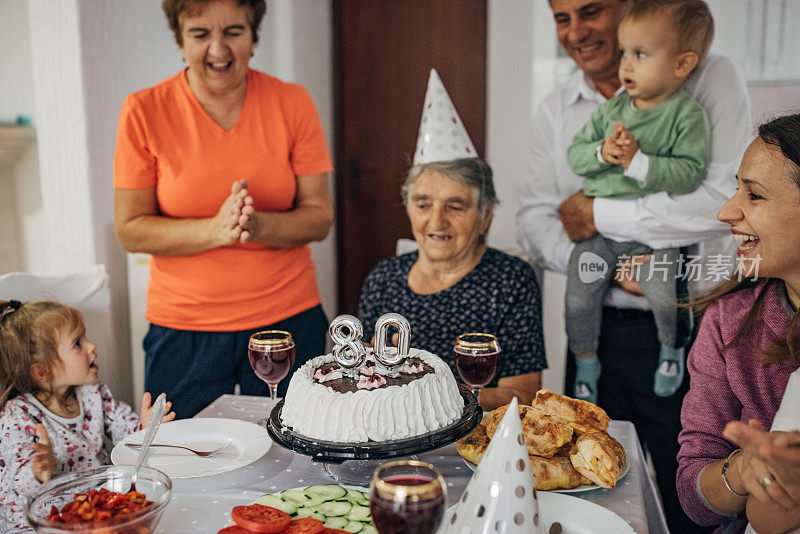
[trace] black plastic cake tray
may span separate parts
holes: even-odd
[[[409,438],[379,442],[371,442],[343,443],[326,441],[312,438],[294,432],[292,428],[283,425],[281,416],[284,400],[279,401],[270,414],[267,424],[267,431],[273,441],[284,447],[300,454],[310,456],[316,461],[335,464],[350,460],[361,460],[384,459],[407,456],[422,453],[448,445],[468,434],[481,422],[483,412],[475,397],[465,385],[458,383],[459,391],[465,403],[464,412],[461,418],[439,430]]]

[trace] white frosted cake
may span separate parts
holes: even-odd
[[[443,428],[461,417],[464,410],[464,402],[449,366],[438,357],[426,351],[412,348],[403,364],[396,369],[389,370],[376,363],[370,348],[363,368],[347,369],[340,366],[331,354],[323,355],[310,360],[294,373],[290,382],[282,411],[282,423],[297,433],[311,438],[335,442],[352,442],[383,441],[413,437]]]

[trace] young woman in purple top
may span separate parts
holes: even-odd
[[[683,404],[677,484],[680,501],[687,514],[700,525],[720,525],[719,532],[744,532],[748,517],[758,532],[785,532],[800,523],[800,461],[778,461],[750,446],[739,449],[722,434],[727,422],[751,423],[754,433],[769,428],[782,399],[789,374],[800,366],[800,230],[797,222],[800,218],[800,115],[780,117],[758,128],[758,136],[746,150],[737,176],[738,190],[718,213],[718,219],[731,225],[732,236],[740,242],[739,250],[741,281],[736,278],[695,303],[704,316],[687,362],[692,382]]]

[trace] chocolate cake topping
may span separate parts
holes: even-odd
[[[420,378],[428,373],[434,372],[433,368],[426,364],[419,358],[412,357],[406,359],[405,364],[417,367],[422,366],[422,372],[407,373],[400,370],[402,366],[398,366],[396,376],[382,375],[386,383],[376,387],[373,389],[381,389],[395,385],[404,385]],[[315,381],[330,388],[339,393],[354,392],[359,391],[358,382],[365,374],[359,374],[354,378],[346,375],[339,378],[332,379],[322,382],[316,379]],[[317,369],[324,375],[329,373],[343,370],[339,364],[335,362],[327,362]],[[364,365],[371,372],[373,367],[375,367],[375,362],[367,360]]]

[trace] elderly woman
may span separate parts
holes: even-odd
[[[762,454],[757,447],[736,448],[725,436],[744,442],[741,425],[733,425],[724,436],[724,427],[731,421],[750,423],[759,429],[771,427],[791,374],[800,364],[800,233],[797,222],[800,217],[800,114],[775,119],[759,128],[757,137],[746,150],[737,176],[738,192],[719,210],[718,219],[729,224],[734,238],[741,243],[738,248],[740,281],[735,279],[698,302],[704,317],[687,362],[692,382],[683,402],[677,486],[681,503],[688,515],[701,525],[720,525],[724,532],[744,532],[748,516],[758,532],[783,532],[800,523],[800,461],[786,463]]]
[[[491,168],[482,159],[468,158],[418,165],[411,168],[402,192],[414,236],[419,246],[418,251],[383,260],[369,274],[362,287],[358,314],[364,326],[364,339],[372,339],[376,319],[385,312],[396,312],[405,316],[411,324],[413,346],[427,350],[441,357],[453,367],[452,352],[457,336],[469,332],[492,333],[498,337],[502,352],[494,387],[481,389],[479,401],[486,410],[508,403],[516,395],[522,403],[528,404],[541,386],[541,370],[546,367],[542,330],[540,293],[533,269],[521,260],[487,247],[485,240],[496,201]]]
[[[119,239],[128,251],[152,254],[147,318],[151,324],[144,342],[146,356],[145,389],[155,394],[167,392],[179,417],[190,417],[224,393],[232,393],[237,382],[243,394],[267,394],[268,388],[254,374],[246,358],[249,335],[260,329],[287,330],[295,337],[297,365],[324,351],[327,320],[321,308],[308,243],[327,237],[334,214],[326,175],[332,167],[318,114],[305,89],[248,68],[266,8],[265,0],[164,0],[163,9],[187,66],[182,71],[152,87],[129,95],[122,107],[118,129],[114,172],[116,223]]]

